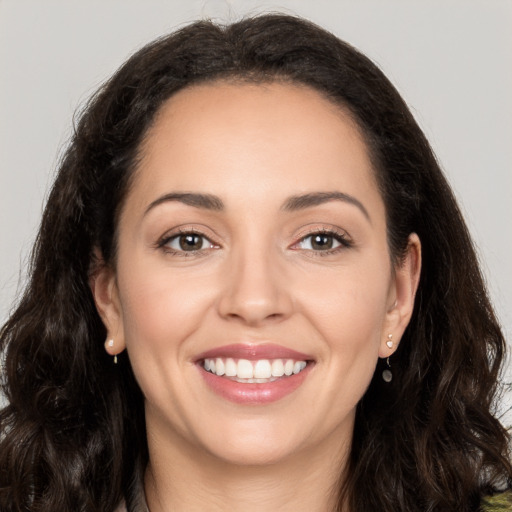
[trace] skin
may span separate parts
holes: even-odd
[[[235,510],[323,511],[332,509],[335,496],[333,492],[350,448],[356,406],[372,378],[378,358],[392,356],[410,319],[420,270],[420,242],[414,233],[410,238],[409,249],[401,268],[392,269],[386,236],[385,209],[362,136],[348,114],[310,88],[288,84],[251,85],[221,82],[188,88],[174,95],[161,109],[141,149],[142,157],[120,217],[118,258],[114,267],[104,266],[91,282],[97,305],[114,345],[105,348],[112,355],[127,349],[137,380],[146,398],[146,416],[150,462],[146,475],[146,495],[151,511]],[[271,342],[309,354],[316,363],[298,390],[276,402],[263,405],[235,404],[217,395],[205,384],[195,363],[199,353],[227,344]],[[360,203],[334,199],[294,211],[282,207],[291,197],[320,192],[342,192]],[[225,204],[221,211],[160,199],[168,193],[214,194]],[[161,239],[192,230],[205,236],[202,250],[183,253],[176,238],[162,246]],[[310,233],[329,232],[350,242],[328,251],[312,246]],[[385,345],[392,332],[394,347]]]

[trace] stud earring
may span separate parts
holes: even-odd
[[[386,344],[388,348],[392,349],[393,347],[392,334],[389,334],[388,337],[388,341],[386,341]]]
[[[389,361],[389,357],[388,357],[386,362],[387,364],[387,368],[382,372],[382,376],[383,380],[387,383],[391,382],[391,381],[393,377],[391,370],[391,366]]]

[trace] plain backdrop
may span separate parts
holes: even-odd
[[[191,0],[175,1],[153,0],[0,0],[0,323],[4,322],[22,284],[28,255],[32,247],[44,201],[52,181],[58,159],[71,133],[73,113],[103,81],[135,50],[152,39],[195,19],[207,17],[231,22],[244,15],[272,11],[282,11],[307,17],[359,48],[378,64],[399,89],[430,141],[455,191],[475,240],[494,303],[508,340],[512,338],[512,61],[512,0],[283,0],[276,2],[241,0]]]

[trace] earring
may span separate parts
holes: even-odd
[[[387,368],[382,372],[382,376],[383,380],[387,383],[391,382],[391,381],[393,377],[391,370],[390,371],[391,366],[389,361],[389,357],[388,357],[386,362],[387,364]]]
[[[113,347],[114,345],[114,341],[115,340],[111,339],[107,342],[107,344],[109,347]],[[117,354],[115,354],[114,357],[114,364],[117,364],[118,360],[117,362]]]
[[[393,348],[392,334],[389,334],[388,337],[388,341],[386,343],[387,347],[391,349]]]

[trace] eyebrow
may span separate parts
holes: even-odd
[[[341,201],[356,206],[371,223],[371,219],[367,210],[359,200],[348,194],[336,191],[332,192],[318,192],[292,196],[286,200],[281,208],[282,211],[290,212],[302,210],[332,201]],[[175,192],[163,195],[152,202],[146,209],[144,215],[157,206],[163,203],[176,201],[194,207],[214,211],[221,211],[225,208],[222,200],[217,196],[211,194],[195,193],[189,192],[181,193]]]
[[[301,195],[293,196],[286,200],[286,201],[282,207],[282,210],[290,212],[301,210],[320,205],[332,201],[341,201],[355,206],[363,213],[367,220],[371,222],[370,216],[367,210],[359,200],[348,194],[336,191],[332,192],[318,192]]]
[[[224,205],[222,201],[219,197],[210,194],[192,193],[172,193],[166,194],[158,198],[149,205],[146,209],[144,215],[146,215],[150,210],[163,203],[175,201],[194,207],[215,211],[220,211],[224,209]]]

